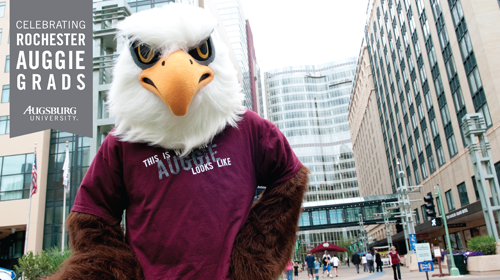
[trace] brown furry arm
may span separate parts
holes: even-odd
[[[51,280],[64,280],[68,279],[75,280],[91,279],[110,280],[140,280],[144,279],[141,266],[135,254],[128,244],[124,243],[124,237],[123,232],[118,222],[112,222],[93,215],[75,212],[71,212],[66,221],[70,237],[70,246],[73,251],[72,256],[64,262],[58,273],[48,278]]]
[[[292,256],[301,209],[303,196],[306,191],[309,171],[306,167],[302,166],[295,176],[273,188],[264,192],[261,198],[253,207],[245,224],[237,235],[232,251],[230,273],[234,280],[266,280],[277,279]]]

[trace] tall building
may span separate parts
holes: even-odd
[[[28,250],[40,250],[42,245],[45,201],[48,167],[49,153],[50,131],[44,131],[13,138],[9,138],[10,128],[10,56],[9,24],[10,16],[10,0],[0,1],[0,70],[0,85],[2,89],[0,99],[0,217],[0,267],[10,268],[13,264],[17,264],[17,259],[22,256],[25,242],[25,234],[28,216],[29,201],[29,194],[35,142],[37,147],[38,183],[38,192],[32,197],[31,204],[30,231],[28,242]]]
[[[385,156],[385,148],[383,144],[383,136],[379,133],[381,129],[379,118],[375,93],[367,48],[363,45],[358,64],[355,80],[353,86],[348,118],[354,155],[358,177],[359,191],[361,196],[372,196],[392,193],[391,184]]]
[[[349,94],[356,64],[356,58],[350,58],[320,65],[309,65],[288,67],[272,70],[265,73],[265,77],[268,107],[268,117],[284,134],[301,162],[311,170],[309,187],[305,201],[318,201],[359,196],[359,191],[347,117],[349,108]]]
[[[254,45],[253,40],[253,34],[251,30],[250,24],[248,20],[246,20],[246,31],[248,48],[249,68],[249,77],[251,88],[252,106],[252,110],[259,114],[261,117],[265,117],[264,98],[262,90],[262,82],[260,68],[256,57]]]
[[[37,147],[38,192],[32,196],[27,250],[36,252],[55,246],[61,246],[62,238],[63,201],[62,168],[65,157],[66,140],[68,141],[70,158],[70,178],[71,192],[67,195],[66,214],[71,210],[79,186],[98,148],[114,125],[114,118],[108,114],[105,102],[111,81],[111,68],[118,54],[117,47],[121,39],[115,40],[117,22],[135,12],[165,5],[175,2],[199,6],[209,10],[217,19],[220,25],[215,31],[228,46],[230,42],[213,1],[183,0],[157,0],[137,1],[125,0],[93,1],[94,54],[93,63],[93,138],[86,137],[55,130],[48,130],[9,139],[10,128],[9,107],[10,96],[9,75],[10,64],[9,53],[9,22],[10,0],[0,1],[0,67],[5,71],[0,73],[0,85],[2,89],[0,97],[0,245],[0,267],[11,269],[23,254],[29,205],[29,193],[33,160],[33,153],[35,142]],[[240,72],[235,55],[231,54],[234,68]]]
[[[267,96],[268,118],[283,132],[300,161],[311,171],[308,189],[303,207],[315,205],[327,205],[333,203],[346,203],[359,196],[359,191],[348,121],[349,97],[356,66],[356,57],[318,65],[307,65],[288,67],[272,70],[265,73],[266,92]],[[357,235],[358,227],[332,228],[328,226],[298,231],[297,238],[305,248],[311,248],[323,242],[330,242],[337,243]],[[327,219],[327,210],[312,212],[312,221]],[[299,222],[299,226],[308,225],[309,213],[304,213]],[[300,251],[295,258],[302,259],[304,252]],[[330,219],[338,218],[334,215]]]
[[[373,138],[377,146],[384,146],[392,192],[397,188],[396,174],[399,160],[408,185],[423,185],[420,196],[414,194],[413,198],[421,198],[439,184],[443,194],[443,202],[448,223],[460,225],[449,229],[453,249],[465,249],[467,239],[487,233],[466,140],[461,129],[462,117],[469,113],[479,113],[484,116],[497,176],[500,170],[500,153],[499,130],[500,113],[498,109],[500,80],[500,55],[496,49],[500,40],[500,10],[497,1],[425,0],[376,0],[370,2],[370,9],[365,34],[369,62],[360,67],[372,73],[378,116],[372,120],[380,123],[379,136]],[[444,231],[442,227],[432,227],[426,214],[424,202],[412,202],[412,208],[416,213],[416,229],[418,240],[446,246],[443,241]],[[369,90],[361,87],[357,95],[370,95]],[[367,133],[369,126],[361,126],[359,134]],[[402,240],[402,234],[398,233],[392,240]],[[369,159],[366,170],[375,168]]]
[[[245,18],[242,6],[240,0],[215,0],[221,18],[226,30],[232,49],[235,53],[242,76],[242,90],[245,96],[244,106],[260,114],[259,109],[259,93],[258,95],[260,75],[256,74],[260,72],[256,59],[253,43],[253,37],[249,23]]]

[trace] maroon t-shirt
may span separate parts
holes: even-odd
[[[236,128],[228,127],[215,137],[207,148],[197,149],[184,158],[177,157],[173,151],[140,143],[122,142],[110,134],[105,139],[88,170],[77,194],[73,211],[91,214],[108,219],[121,220],[122,214],[126,209],[126,241],[132,246],[143,268],[146,279],[228,279],[231,251],[236,235],[246,220],[252,205],[256,186],[271,187],[294,176],[302,165],[295,155],[284,136],[275,125],[248,110]]]
[[[397,252],[393,253],[391,251],[388,253],[393,265],[398,264],[400,263],[399,256]]]

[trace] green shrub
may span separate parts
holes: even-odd
[[[24,275],[25,280],[36,280],[43,279],[49,276],[57,271],[62,262],[63,262],[71,255],[71,251],[67,250],[62,253],[59,248],[53,247],[47,251],[43,251],[39,254],[34,255],[32,251],[29,252],[21,257],[18,261],[18,265],[15,265],[14,268],[17,272],[15,273],[19,276]]]
[[[490,236],[477,236],[467,241],[467,247],[472,251],[479,252],[479,251],[483,253],[488,255],[497,253],[496,252],[496,243],[494,238]]]

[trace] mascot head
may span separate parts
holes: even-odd
[[[118,36],[123,36],[125,42],[113,70],[113,80],[108,99],[110,114],[115,117],[116,128],[114,134],[123,141],[147,143],[169,149],[182,150],[182,155],[186,155],[195,148],[206,145],[216,135],[228,125],[235,126],[245,110],[242,104],[244,98],[227,47],[216,36],[216,21],[210,13],[202,8],[180,4],[171,4],[161,8],[156,8],[131,15],[118,25],[119,32]]]

